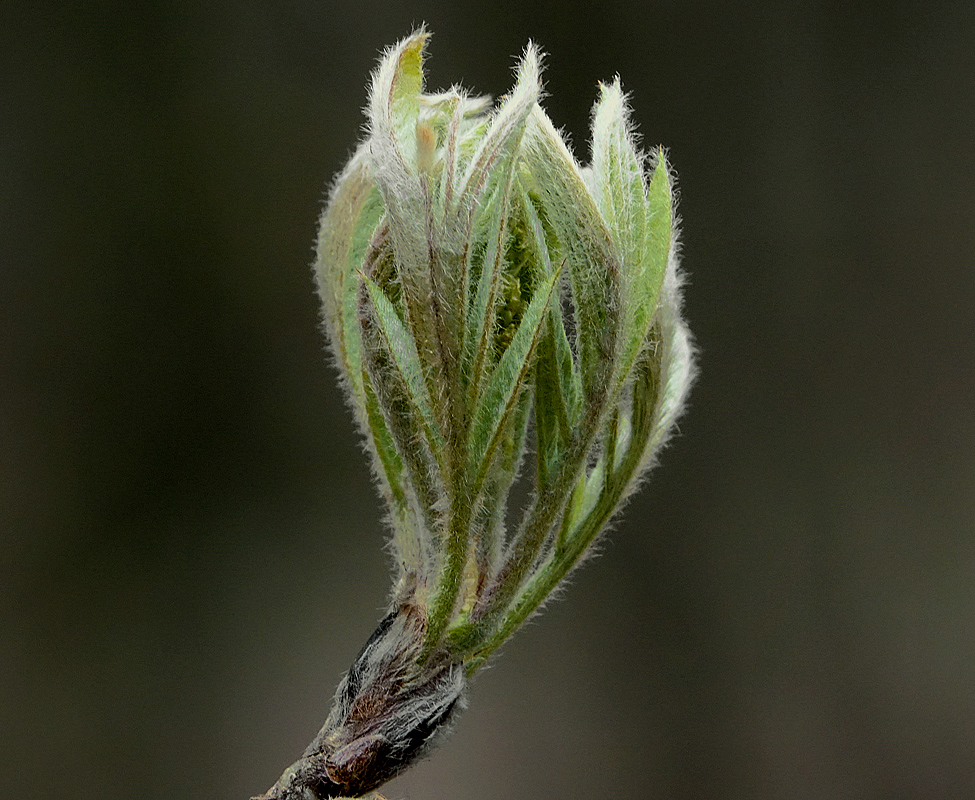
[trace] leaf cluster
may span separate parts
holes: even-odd
[[[393,599],[422,610],[427,653],[446,650],[474,670],[549,594],[583,556],[652,461],[680,409],[693,375],[692,344],[681,318],[672,178],[663,150],[639,151],[619,80],[602,86],[593,114],[592,166],[581,167],[540,105],[540,53],[530,44],[518,68],[515,86],[497,107],[456,87],[439,94],[424,94],[422,65],[428,34],[421,29],[388,51],[373,77],[368,108],[369,133],[334,186],[321,222],[316,269],[328,333],[390,512],[398,574]],[[518,520],[507,520],[508,495],[520,471],[531,485],[531,499]]]

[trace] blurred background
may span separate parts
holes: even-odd
[[[567,591],[480,675],[452,740],[384,793],[397,800],[536,800],[540,798],[952,798],[975,797],[975,4],[952,3],[743,2],[380,2],[364,0],[61,2],[7,4],[0,29],[0,797],[243,800],[269,786],[319,729],[335,684],[379,619],[388,587],[381,508],[325,350],[309,265],[324,192],[360,137],[367,78],[380,51],[424,20],[433,32],[427,71],[431,89],[459,82],[497,97],[511,87],[514,62],[530,37],[548,51],[545,106],[587,161],[589,115],[598,82],[620,73],[646,144],[668,145],[681,190],[687,315],[700,347],[701,375],[689,411],[651,480]]]

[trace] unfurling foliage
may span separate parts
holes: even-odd
[[[311,800],[368,794],[420,756],[463,702],[468,678],[543,602],[586,552],[649,467],[679,414],[694,372],[689,335],[681,318],[672,176],[662,149],[638,150],[619,80],[601,86],[593,115],[592,166],[580,167],[540,105],[539,51],[529,45],[517,71],[516,85],[497,107],[456,87],[440,94],[424,94],[422,62],[428,35],[421,29],[388,51],[371,80],[368,134],[335,184],[321,222],[316,269],[327,331],[388,510],[396,568],[390,611],[338,687],[329,719],[307,751],[262,798]],[[531,485],[530,501],[518,519],[509,519],[508,495],[519,473]]]

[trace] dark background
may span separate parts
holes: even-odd
[[[598,80],[621,74],[646,143],[666,143],[679,175],[689,320],[701,350],[701,375],[679,435],[594,562],[478,679],[455,736],[435,756],[389,787],[388,796],[416,800],[535,800],[539,798],[958,798],[975,796],[975,66],[975,6],[971,3],[666,3],[444,2],[30,2],[4,11],[0,26],[0,797],[240,800],[265,789],[319,728],[335,683],[379,618],[388,584],[380,506],[324,350],[309,265],[323,193],[359,137],[366,82],[379,51],[425,20],[434,33],[427,70],[431,89],[457,82],[499,96],[511,86],[514,58],[532,37],[548,52],[546,108],[588,160],[588,119]]]

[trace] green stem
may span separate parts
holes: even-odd
[[[553,551],[542,565],[518,593],[495,629],[467,662],[467,675],[472,675],[484,662],[541,604],[573,567],[616,510],[616,504],[638,462],[638,457],[630,465],[629,455],[623,467],[630,467],[625,480],[615,480],[623,477],[623,468],[615,475],[609,491],[602,494],[593,509],[575,532],[567,540],[564,549],[557,553]]]
[[[614,470],[615,446],[607,448],[614,458],[605,461],[604,487],[594,507],[576,529],[564,539],[563,547],[551,551],[545,561],[514,596],[500,620],[479,643],[471,645],[473,652],[467,663],[467,674],[472,675],[484,662],[538,607],[575,565],[579,559],[617,510],[621,499],[638,469],[653,426],[657,386],[656,376],[651,373],[645,376],[646,386],[638,387],[647,391],[639,391],[634,387],[632,414],[634,431],[619,467]],[[618,413],[614,412],[614,422],[610,427],[610,435],[616,436],[618,424]]]
[[[447,528],[443,562],[436,592],[427,614],[426,640],[422,657],[423,661],[430,655],[439,643],[444,632],[451,621],[468,555],[468,541],[473,509],[466,490],[467,481],[457,458],[454,463],[449,520]]]

